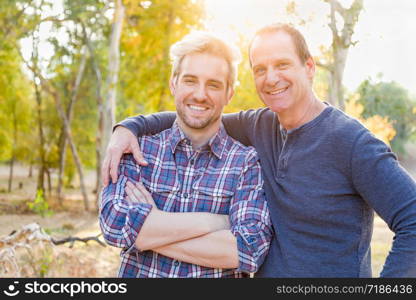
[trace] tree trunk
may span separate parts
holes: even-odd
[[[101,86],[97,87],[100,96],[96,99],[100,99],[98,106],[99,116],[97,138],[97,145],[96,152],[97,158],[96,205],[98,210],[100,199],[100,194],[102,178],[101,177],[101,168],[104,155],[112,133],[112,129],[115,124],[115,115],[116,97],[120,57],[119,48],[125,9],[121,0],[115,0],[116,5],[110,39],[108,71],[105,88],[106,94],[105,101],[102,101],[101,94]],[[96,75],[101,74],[96,65]]]
[[[39,135],[39,148],[40,164],[39,169],[37,186],[37,190],[41,190],[44,195],[45,193],[44,183],[45,163],[46,165],[45,158],[45,150],[44,148],[45,142],[43,130],[42,109],[41,110],[42,101],[38,84],[35,81],[35,91],[37,106],[37,116]],[[38,78],[36,74],[35,73],[35,78]]]
[[[31,70],[33,73],[33,79],[35,90],[35,95],[37,106],[37,116],[39,139],[39,150],[40,164],[39,169],[37,186],[37,190],[41,190],[41,191],[45,196],[44,179],[44,174],[46,166],[45,149],[45,140],[43,130],[42,105],[42,101],[41,92],[39,87],[40,73],[38,67],[38,51],[39,39],[35,36],[35,32],[39,33],[39,27],[37,30],[33,31],[32,38],[32,49],[33,47],[31,58],[33,64]]]
[[[345,102],[342,84],[344,71],[348,54],[348,49],[356,43],[352,41],[352,36],[360,13],[363,7],[363,0],[355,0],[348,9],[342,7],[338,0],[323,0],[329,4],[331,9],[330,16],[330,21],[328,25],[332,33],[332,55],[333,57],[332,62],[328,69],[330,71],[329,88],[329,99],[330,103],[337,105],[340,109],[344,110],[345,106]],[[337,12],[343,21],[343,28],[338,29],[335,15]]]
[[[66,149],[67,145],[67,138],[65,132],[64,125],[62,125],[61,132],[61,139],[59,145],[60,145],[59,160],[58,178],[57,193],[58,202],[61,207],[63,203],[62,191],[63,187],[63,177],[65,166]]]
[[[80,180],[81,191],[82,191],[84,202],[84,206],[87,211],[89,210],[89,203],[87,194],[84,182],[84,177],[81,162],[75,146],[72,139],[72,136],[68,121],[63,108],[62,102],[59,95],[53,87],[41,76],[38,77],[41,81],[42,85],[45,89],[48,92],[52,95],[55,101],[56,106],[59,115],[64,125],[65,131],[73,156],[78,172]]]
[[[52,190],[51,178],[50,171],[50,170],[47,166],[45,169],[45,173],[47,177],[48,189],[48,194],[50,197]]]
[[[29,178],[32,178],[33,174],[33,162],[31,161],[30,163],[28,175]]]
[[[101,72],[95,57],[95,52],[92,45],[85,28],[81,22],[83,31],[85,42],[88,48],[89,52],[91,56],[91,60],[95,76],[96,76],[96,94],[98,117],[98,125],[96,139],[96,184],[95,188],[96,194],[95,205],[96,203],[96,209],[98,210],[100,198],[101,174],[101,163],[102,159],[101,150],[102,139],[103,129],[103,122],[104,118],[103,114],[102,81],[102,77]]]
[[[16,105],[14,105],[13,108],[13,140],[12,151],[12,155],[10,163],[10,168],[8,184],[8,192],[10,193],[12,189],[13,176],[14,166],[16,155],[17,139],[17,135],[18,127],[17,122]]]
[[[108,71],[106,82],[106,87],[107,95],[103,106],[104,110],[103,119],[103,130],[101,148],[101,153],[105,153],[108,144],[112,133],[112,129],[115,124],[115,110],[117,91],[118,74],[120,57],[119,48],[124,16],[124,7],[121,0],[115,0],[115,9],[111,33],[110,40]],[[101,165],[102,161],[99,162]],[[102,154],[101,159],[103,158]]]
[[[96,138],[96,188],[95,186],[96,193],[96,197],[95,201],[97,210],[98,210],[100,201],[100,193],[102,177],[101,178],[102,162],[103,158],[102,151],[102,143],[104,127],[104,118],[103,103],[101,95],[101,84],[97,84],[97,99],[98,115],[99,113],[98,120],[98,128]],[[96,68],[96,73],[97,79],[101,78],[101,74],[98,68]]]
[[[334,59],[335,63],[331,71],[330,82],[330,90],[329,88],[330,96],[330,102],[338,106],[341,110],[345,110],[345,105],[343,88],[342,84],[343,80],[343,75],[345,67],[347,57],[348,53],[348,48],[342,48],[338,50],[334,50]]]
[[[68,121],[63,108],[62,103],[59,96],[57,92],[53,91],[50,91],[54,97],[59,114],[64,124],[65,132],[68,142],[69,143],[78,172],[80,181],[80,185],[83,196],[84,202],[84,206],[87,211],[89,210],[89,203],[86,189],[85,184],[82,166],[78,153],[75,146],[73,142],[72,136]]]
[[[96,139],[96,207],[98,210],[100,199],[100,194],[102,178],[101,177],[101,168],[104,155],[107,146],[112,133],[112,129],[115,123],[115,107],[119,65],[119,47],[122,28],[124,15],[124,7],[121,0],[115,0],[116,5],[110,39],[108,71],[105,88],[102,87],[102,75],[96,59],[93,47],[86,31],[85,26],[81,23],[86,44],[91,55],[92,64],[97,81],[96,92],[98,116],[98,127]],[[105,101],[103,101],[103,95],[104,91],[107,91]]]
[[[68,122],[68,126],[70,126],[72,119],[73,111],[73,107],[75,103],[77,96],[80,84],[81,83],[85,68],[87,59],[87,53],[84,47],[82,57],[72,92],[71,98],[67,108],[66,115]],[[65,166],[66,150],[68,142],[68,139],[65,128],[65,125],[63,125],[61,130],[62,134],[62,140],[60,144],[61,148],[60,149],[59,163],[58,180],[58,185],[57,189],[58,199],[59,204],[62,205],[63,197],[62,198],[63,177]]]
[[[9,173],[8,188],[8,192],[10,193],[12,189],[13,173],[13,171],[15,158],[14,150],[12,156],[12,157],[10,161],[10,169]]]

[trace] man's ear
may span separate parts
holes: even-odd
[[[174,96],[176,87],[175,80],[174,76],[173,78],[172,76],[169,81],[169,87],[172,95]]]
[[[308,78],[311,80],[313,80],[315,73],[315,68],[316,70],[314,59],[311,57],[310,57],[306,60],[305,65],[307,72]]]
[[[227,104],[229,103],[232,98],[234,94],[234,89],[231,85],[228,87],[227,94]]]

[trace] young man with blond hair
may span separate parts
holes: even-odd
[[[263,182],[257,154],[253,148],[244,146],[227,135],[222,125],[221,118],[223,108],[233,96],[239,56],[239,52],[213,35],[203,32],[196,32],[188,35],[171,47],[172,73],[169,85],[174,98],[178,117],[171,127],[153,136],[143,136],[137,141],[147,162],[146,166],[139,167],[133,156],[127,155],[121,161],[118,180],[103,189],[100,211],[100,224],[105,239],[109,244],[122,248],[122,260],[119,277],[247,277],[258,270],[268,250],[272,234],[272,229],[263,189]]]

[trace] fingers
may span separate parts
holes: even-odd
[[[138,199],[137,199],[132,190],[132,189],[126,186],[126,192],[127,196],[125,198],[126,201],[130,203],[140,203],[142,202]]]
[[[136,202],[136,200],[131,198],[131,197],[127,195],[125,198],[126,201],[130,203],[132,203]]]
[[[136,161],[139,165],[146,166],[148,165],[148,163],[144,158],[142,154],[141,150],[138,143],[137,139],[133,139],[131,143],[131,148],[133,156]]]
[[[108,185],[111,177],[112,181],[112,183],[116,183],[117,182],[118,174],[118,168],[123,152],[120,148],[113,146],[109,146],[107,149],[105,157],[103,163],[101,173],[103,183],[104,187]]]
[[[137,189],[139,190],[141,194],[145,197],[146,202],[153,205],[154,203],[154,201],[151,195],[146,189],[141,182],[140,182],[136,184]]]
[[[146,203],[151,204],[147,202],[147,198],[146,197],[134,184],[129,181],[127,181],[126,186],[126,192],[131,202],[137,202]]]
[[[132,182],[128,181],[127,180],[126,187],[126,193],[127,195],[126,200],[132,203],[144,203],[152,205],[155,209],[158,209],[156,204],[151,195],[147,190],[142,183],[133,184]]]
[[[109,159],[108,154],[106,154],[105,159],[104,159],[101,171],[101,175],[103,187],[106,187],[109,183],[109,164],[110,160]]]
[[[107,186],[109,182],[109,174],[113,183],[117,183],[118,173],[118,167],[123,153],[129,153],[131,148],[135,147],[137,148],[136,153],[137,151],[141,155],[140,148],[139,150],[137,139],[133,133],[128,129],[121,126],[117,126],[111,136],[106,152],[105,158],[103,162],[102,177],[103,185]]]
[[[123,153],[120,151],[112,151],[111,159],[110,164],[110,168],[109,172],[113,183],[115,184],[117,182],[118,174],[118,167]]]
[[[135,194],[134,194],[132,189],[128,186],[126,185],[125,191],[126,191],[127,196],[125,198],[126,201],[130,203],[138,203],[142,202],[140,200],[136,198]]]

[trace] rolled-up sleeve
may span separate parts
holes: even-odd
[[[237,240],[239,263],[238,271],[250,273],[255,273],[263,262],[268,251],[273,233],[269,212],[263,188],[263,180],[261,175],[261,171],[256,152],[253,150],[250,154],[243,172],[240,177],[239,184],[231,204],[230,211],[230,215],[231,231]]]
[[[140,181],[139,169],[130,155],[123,157],[119,167],[119,175],[118,180],[115,184],[111,183],[103,189],[101,197],[100,212],[99,220],[101,229],[106,242],[111,245],[123,249],[122,255],[133,250],[138,251],[135,246],[135,242],[140,231],[152,207],[150,204],[140,203],[130,203],[125,200],[126,197],[125,186],[128,180],[134,183]]]

